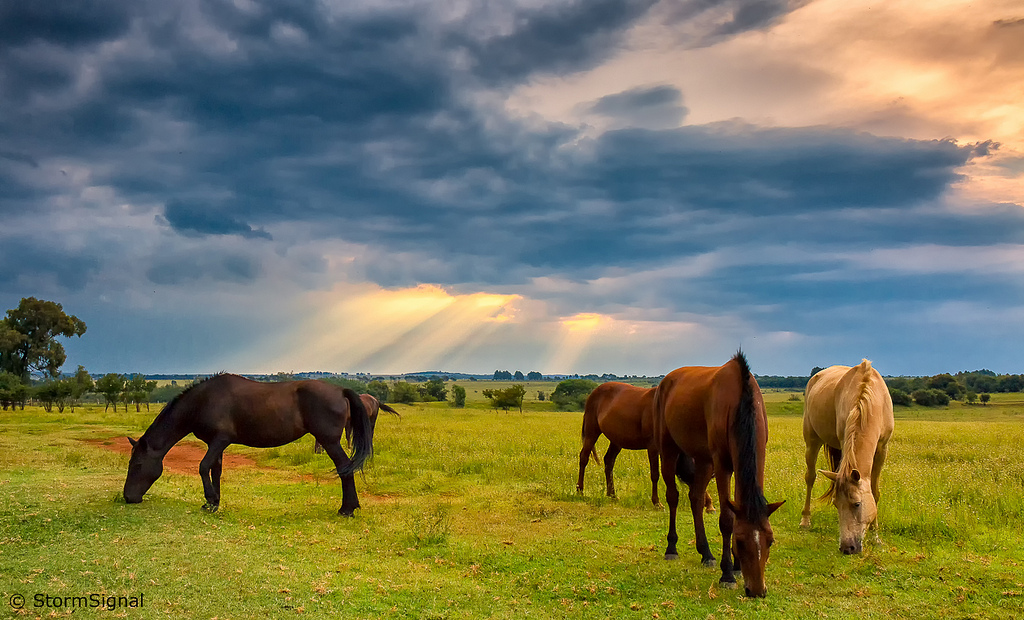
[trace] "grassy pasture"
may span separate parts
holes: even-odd
[[[340,490],[325,457],[312,455],[310,437],[276,450],[228,449],[255,459],[256,467],[224,470],[222,511],[212,515],[201,512],[202,488],[197,473],[166,472],[140,505],[128,506],[119,499],[127,458],[86,441],[142,432],[157,412],[107,412],[91,406],[61,415],[36,409],[0,412],[0,594],[11,617],[49,617],[54,609],[34,608],[34,596],[144,595],[144,608],[116,609],[114,617],[262,618],[296,616],[360,618],[927,618],[1008,618],[1024,616],[1024,397],[997,394],[989,406],[901,409],[883,483],[880,542],[867,544],[864,555],[846,558],[838,553],[837,522],[833,508],[815,504],[811,531],[798,529],[803,498],[800,402],[790,400],[794,392],[767,392],[770,426],[766,489],[769,501],[788,500],[772,518],[777,538],[768,570],[769,598],[752,602],[716,586],[718,571],[699,566],[688,511],[680,511],[680,561],[663,561],[667,514],[649,504],[646,455],[624,451],[616,468],[618,500],[604,498],[600,466],[589,464],[584,498],[575,494],[581,414],[552,412],[549,403],[530,402],[543,387],[528,386],[526,413],[494,413],[475,392],[488,382],[466,382],[469,407],[459,410],[442,403],[399,406],[404,418],[382,417],[378,425],[375,458],[357,482],[363,507],[354,519],[339,519]],[[704,516],[715,553],[720,549],[716,514]],[[27,599],[20,615],[7,604],[16,593]],[[112,613],[79,608],[86,616]]]

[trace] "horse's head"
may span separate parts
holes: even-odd
[[[735,516],[733,531],[733,548],[740,565],[740,569],[744,579],[746,596],[761,598],[766,596],[767,590],[765,579],[765,569],[774,539],[774,535],[768,517],[782,505],[784,501],[767,505],[765,512],[753,521],[744,507],[728,502],[730,508]]]
[[[820,470],[818,471],[831,480],[834,485],[833,502],[838,510],[840,538],[840,551],[844,554],[861,553],[864,534],[867,528],[877,518],[877,506],[872,492],[870,480],[862,476],[858,469],[853,468],[847,476],[828,471]]]
[[[151,449],[144,437],[137,441],[129,438],[132,448],[126,479],[123,492],[124,498],[127,503],[140,503],[145,494],[162,473],[163,465],[163,455]]]

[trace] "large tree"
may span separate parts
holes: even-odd
[[[86,332],[86,324],[76,316],[66,314],[59,303],[28,297],[22,299],[18,307],[7,311],[7,317],[0,320],[0,370],[6,370],[26,382],[31,372],[38,372],[50,377],[56,377],[67,356],[63,347],[55,338],[60,337],[80,336]]]

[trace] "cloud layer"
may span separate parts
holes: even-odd
[[[755,116],[706,122],[693,119],[703,91],[667,81],[605,80],[598,89],[568,86],[645,54],[639,32],[687,57],[730,54],[800,22],[816,6],[792,2],[667,2],[616,0],[594,2],[316,5],[198,1],[2,5],[0,11],[0,265],[0,300],[12,308],[23,295],[54,298],[88,321],[90,342],[71,343],[72,360],[99,370],[208,371],[222,361],[238,371],[269,370],[274,360],[299,366],[325,308],[346,302],[327,293],[375,298],[388,289],[421,300],[421,285],[441,286],[459,308],[482,292],[505,299],[500,325],[489,315],[419,314],[420,328],[381,325],[391,336],[346,357],[345,329],[332,335],[335,351],[308,360],[333,370],[407,371],[448,364],[485,373],[511,359],[547,372],[662,372],[687,363],[717,363],[741,343],[759,356],[765,373],[802,373],[808,367],[872,357],[899,373],[1010,363],[1012,353],[998,342],[974,350],[975,326],[951,323],[947,307],[980,307],[997,316],[1015,316],[1021,307],[1021,273],[1013,266],[1024,245],[1021,207],[961,189],[982,186],[977,177],[1017,180],[1024,174],[1011,134],[969,134],[970,140],[876,131],[847,122],[767,123]],[[575,96],[570,119],[524,109],[522,94],[543,83]],[[455,321],[472,321],[479,329],[457,331],[462,346],[438,346],[430,337]],[[938,329],[949,329],[947,341],[963,348],[922,360]],[[569,338],[572,316],[599,316],[587,341]],[[127,328],[191,336],[150,341],[121,333]],[[137,355],[111,356],[109,346],[136,341]],[[999,29],[1013,29],[1020,16],[1007,13]],[[552,350],[551,342],[563,342],[572,355]]]

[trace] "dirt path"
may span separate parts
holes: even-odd
[[[178,473],[198,473],[199,464],[206,452],[205,446],[188,443],[178,443],[168,452],[163,461],[164,469]],[[89,444],[127,455],[131,453],[131,445],[126,437],[120,436],[106,439],[85,440]],[[246,456],[226,452],[223,457],[223,470],[242,467],[255,467],[255,461]]]

